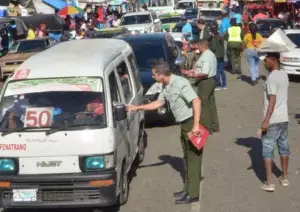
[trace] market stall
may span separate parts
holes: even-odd
[[[269,0],[244,0],[243,16],[243,20],[246,22],[250,22],[251,21],[251,17],[254,17],[259,11],[263,11],[269,15],[269,17],[273,17],[274,13],[274,8],[273,1]]]
[[[37,15],[30,16],[18,17],[19,19],[23,21],[27,29],[31,24],[34,28],[38,28],[40,25],[41,24],[45,24],[47,28],[47,30],[53,31],[57,31],[57,30],[61,31],[63,26],[64,20],[58,16],[53,14],[35,14]]]

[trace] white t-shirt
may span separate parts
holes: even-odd
[[[83,23],[80,28],[82,30],[88,31],[86,30],[88,29],[86,23]]]
[[[287,74],[285,71],[281,70],[273,70],[268,76],[266,81],[264,85],[264,118],[266,115],[269,104],[268,94],[269,95],[276,95],[276,101],[273,113],[270,120],[270,124],[278,123],[287,122],[289,121],[288,114],[288,103],[287,105],[288,95],[289,79]]]
[[[120,19],[116,19],[118,20],[113,20],[112,25],[113,26],[115,26],[116,27],[120,25]]]
[[[0,35],[0,51],[3,50],[2,43],[2,37]]]

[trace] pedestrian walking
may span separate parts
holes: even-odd
[[[201,117],[201,121],[208,130],[211,133],[215,132],[219,132],[219,124],[216,105],[215,99],[214,92],[216,85],[215,79],[217,67],[217,60],[215,55],[209,48],[209,42],[206,40],[200,40],[198,43],[198,48],[201,54],[198,60],[195,65],[195,69],[191,70],[185,74],[189,77],[193,77],[197,79],[196,83],[198,88],[197,93],[201,101],[201,111],[202,109]]]
[[[240,13],[240,8],[237,6],[235,10],[235,13],[233,17],[234,18],[236,19],[236,22],[238,26],[242,27],[242,15]]]
[[[216,81],[216,86],[215,90],[226,89],[227,89],[226,84],[226,75],[224,69],[224,41],[222,37],[220,35],[218,31],[218,27],[216,26],[212,26],[211,29],[213,36],[211,40],[211,48],[210,48],[215,55],[217,59]]]
[[[46,24],[42,24],[44,23],[40,24],[40,26],[37,30],[36,33],[36,37],[42,37],[47,36],[46,28]]]
[[[201,39],[210,41],[210,40],[212,36],[210,32],[208,25],[207,27],[204,20],[200,18],[199,20],[198,18],[197,26],[200,31],[199,38],[200,41]]]
[[[29,40],[34,39],[36,38],[35,31],[35,30],[32,24],[30,24],[30,26],[28,28],[27,34],[27,38],[25,39]]]
[[[266,182],[261,187],[261,189],[270,192],[275,191],[275,186],[272,181],[272,173],[273,161],[275,145],[277,145],[280,156],[282,170],[282,174],[279,180],[282,186],[289,186],[289,182],[287,177],[289,156],[290,154],[288,139],[288,105],[287,105],[289,81],[287,73],[283,70],[280,69],[280,60],[279,62],[280,55],[277,53],[268,53],[264,60],[264,64],[269,73],[264,86],[264,118],[257,135],[261,135],[262,143],[262,151],[264,160],[266,176]]]
[[[121,20],[119,14],[115,13],[114,16],[114,20],[112,22],[112,27],[119,27],[121,22]]]
[[[2,42],[3,38],[2,40],[2,36],[0,33],[0,57],[2,57],[3,53],[3,47]]]
[[[224,58],[224,62],[227,63],[223,65],[227,67],[229,68],[230,66],[229,59],[227,57],[227,53],[226,55],[227,49],[227,40],[224,40],[224,34],[226,33],[228,29],[231,25],[230,24],[229,16],[228,12],[224,12],[223,14],[223,18],[221,23],[219,27],[219,32],[220,36],[222,36],[223,37],[224,45],[224,53],[225,51]]]
[[[263,40],[263,36],[262,38],[261,34],[257,33],[257,29],[255,24],[254,23],[250,23],[252,24],[249,24],[249,31],[244,37],[244,41],[246,48],[246,52],[247,60],[249,65],[251,77],[252,84],[253,86],[257,84],[259,76],[259,58],[257,48],[259,48],[259,47]]]
[[[156,81],[163,84],[163,89],[157,100],[148,104],[140,105],[128,105],[127,107],[128,111],[145,110],[155,110],[163,106],[168,102],[175,118],[178,123],[180,123],[181,133],[181,141],[183,150],[185,174],[186,177],[183,191],[174,194],[174,197],[177,197],[176,204],[186,204],[199,201],[199,189],[201,177],[201,170],[203,149],[197,150],[189,139],[187,134],[192,131],[195,135],[199,133],[199,128],[201,109],[201,102],[195,91],[192,88],[189,81],[183,77],[172,74],[168,64],[165,62],[158,62],[153,65],[152,76]]]
[[[230,27],[225,35],[225,38],[228,42],[227,50],[228,52],[232,67],[232,73],[241,75],[241,57],[243,50],[243,45],[242,41],[243,37],[242,29],[237,25],[235,17],[230,20],[231,24],[231,27]]]
[[[188,41],[193,40],[192,27],[190,23],[188,23],[186,18],[182,18],[183,27],[182,28],[182,35],[185,39],[186,40]]]
[[[227,12],[223,12],[223,17],[221,22],[219,26],[219,33],[222,37],[224,33],[227,32],[228,28],[232,25],[230,25],[230,21],[228,17],[229,16]]]

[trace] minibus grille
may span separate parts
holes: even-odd
[[[100,198],[100,191],[95,189],[96,190],[82,190],[84,189],[78,190],[70,190],[72,189],[66,190],[47,190],[45,189],[38,192],[38,200],[40,200],[43,202],[51,202],[56,201],[54,202],[61,201],[71,201],[76,202],[87,201],[91,201],[96,200],[97,202]]]
[[[89,202],[93,201],[98,202],[100,199],[100,191],[96,189],[90,190],[92,189],[55,189],[57,190],[51,189],[41,189],[43,190],[38,190],[37,195],[37,202],[41,203],[44,202],[76,202],[89,201]],[[3,191],[2,194],[2,201],[11,202],[13,202],[13,192],[11,191]]]

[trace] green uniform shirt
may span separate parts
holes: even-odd
[[[199,58],[199,54],[196,53],[192,51],[189,51],[191,52],[187,52],[184,56],[185,60],[184,67],[184,69],[191,70],[189,69],[193,69],[195,68],[195,64]],[[198,81],[199,80],[193,77],[186,77],[190,82],[192,86],[196,84]]]
[[[208,78],[214,77],[216,75],[217,63],[216,57],[214,53],[210,50],[209,49],[202,53],[195,65],[196,70],[195,73],[198,74],[202,73],[208,75]]]
[[[191,86],[190,82],[186,79],[182,77],[175,75],[172,74],[168,85],[163,85],[163,89],[159,96],[158,97],[158,101],[165,101],[167,100],[169,102],[170,108],[177,122],[181,122],[193,116],[192,100],[193,100],[198,97],[196,93]]]

